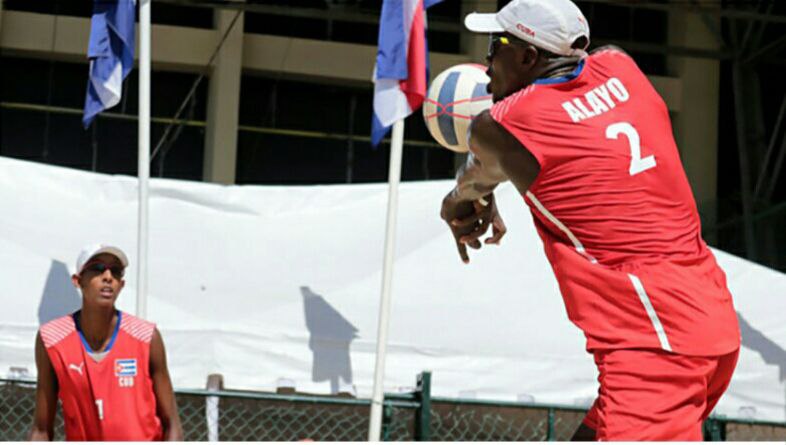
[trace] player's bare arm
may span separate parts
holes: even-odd
[[[49,441],[53,439],[54,424],[57,402],[57,393],[58,385],[55,373],[39,333],[36,338],[35,345],[35,355],[37,370],[36,400],[33,423],[29,436],[29,440],[34,441]]]
[[[167,365],[165,349],[163,341],[159,331],[155,329],[151,342],[150,351],[150,372],[153,383],[153,388],[156,399],[156,405],[157,415],[161,420],[163,431],[163,440],[168,441],[183,441],[183,433],[180,421],[173,389]]]
[[[512,135],[492,118],[488,110],[477,116],[470,127],[470,146],[472,151],[466,163],[458,172],[456,186],[443,200],[441,216],[449,225],[454,236],[460,256],[465,263],[469,262],[466,245],[476,249],[482,247],[479,239],[492,225],[492,236],[484,241],[488,244],[497,244],[506,232],[506,228],[499,214],[492,192],[498,184],[510,180],[523,194],[538,175],[539,164],[532,154]]]

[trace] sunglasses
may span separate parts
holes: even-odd
[[[99,274],[103,274],[106,270],[110,270],[112,276],[116,279],[122,279],[124,275],[124,267],[120,265],[114,264],[108,264],[100,262],[94,262],[86,265],[82,270],[92,272]]]
[[[505,45],[509,45],[511,42],[509,38],[503,35],[499,34],[489,34],[489,42],[487,55],[485,59],[489,60],[493,59],[500,46]]]

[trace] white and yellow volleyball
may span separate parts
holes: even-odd
[[[486,67],[478,64],[459,64],[445,70],[434,79],[429,87],[426,99],[423,106],[423,113],[426,125],[431,134],[440,145],[457,152],[465,152],[469,150],[467,134],[471,119],[492,106],[492,96],[486,92],[486,87],[490,80],[486,73]]]

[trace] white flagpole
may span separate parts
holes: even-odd
[[[380,441],[381,427],[383,408],[383,388],[390,308],[391,295],[392,273],[395,254],[395,242],[398,201],[398,187],[400,181],[403,145],[404,122],[402,118],[394,123],[392,133],[389,172],[389,194],[384,253],[382,286],[377,338],[376,359],[368,441],[373,442]]]
[[[139,104],[138,127],[138,166],[139,198],[138,207],[137,294],[136,315],[142,318],[146,317],[147,299],[147,258],[148,236],[148,193],[150,162],[150,94],[151,60],[151,0],[140,0],[139,28],[140,32],[139,43]]]

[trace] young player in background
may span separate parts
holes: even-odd
[[[452,229],[462,261],[469,263],[467,247],[481,248],[480,237],[493,227],[486,244],[498,243],[506,231],[492,194],[498,184],[510,179],[530,208],[547,257],[555,273],[570,319],[584,332],[599,371],[600,389],[595,403],[574,438],[606,440],[702,440],[701,426],[727,387],[736,363],[740,342],[739,328],[724,274],[701,236],[697,208],[679,157],[666,105],[630,56],[617,48],[605,46],[588,55],[589,27],[581,11],[569,0],[513,0],[496,14],[470,14],[464,23],[472,31],[491,34],[487,61],[494,106],[473,120],[470,137],[471,155],[457,176],[457,185],[442,202],[442,216]]]
[[[72,278],[74,285],[82,290],[83,302],[81,310],[49,322],[42,326],[36,339],[35,353],[38,372],[34,421],[30,436],[30,440],[52,440],[57,399],[62,403],[66,439],[70,441],[121,441],[184,440],[167,365],[163,341],[155,325],[115,309],[115,302],[125,283],[122,277],[129,261],[121,249],[112,246],[98,245],[85,248],[78,257],[76,273]]]

